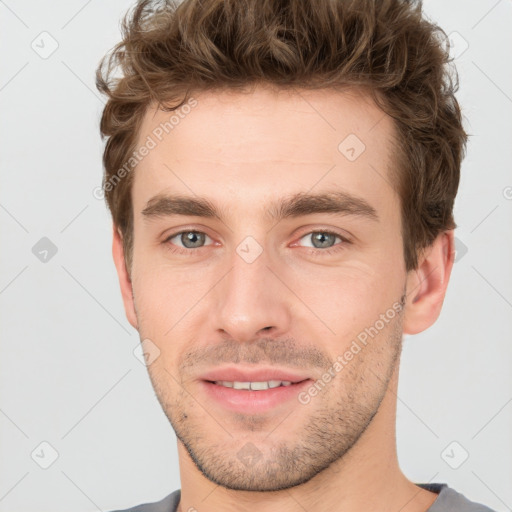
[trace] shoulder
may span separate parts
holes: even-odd
[[[112,511],[110,512],[176,512],[179,503],[180,497],[180,488],[167,496],[161,500],[157,502],[149,503],[145,504],[141,504],[131,508],[122,510]]]
[[[484,505],[476,502],[471,501],[463,495],[447,485],[446,483],[432,483],[428,484],[415,484],[430,491],[437,493],[438,497],[426,512],[496,512]]]

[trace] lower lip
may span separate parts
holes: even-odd
[[[297,396],[302,390],[310,384],[310,378],[298,383],[294,383],[287,386],[281,386],[264,390],[255,391],[251,390],[239,390],[220,385],[207,381],[200,381],[207,395],[226,408],[235,412],[252,414],[265,412],[294,399],[298,401]]]

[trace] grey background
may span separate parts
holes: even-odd
[[[0,191],[1,260],[0,269],[1,358],[0,363],[0,512],[107,510],[157,500],[180,486],[175,436],[154,395],[144,365],[133,355],[139,337],[126,321],[110,252],[111,223],[104,204],[92,195],[100,183],[102,146],[97,129],[103,102],[94,88],[94,71],[101,56],[119,40],[119,20],[131,3],[120,0],[26,1],[0,0],[1,57],[0,62],[0,163],[2,184]],[[397,438],[400,463],[405,474],[415,482],[446,482],[467,497],[501,511],[512,510],[512,477],[512,357],[512,171],[512,69],[510,62],[512,7],[510,0],[469,1],[426,1],[424,10],[452,36],[461,82],[460,98],[471,137],[456,206],[458,254],[441,317],[433,327],[415,337],[406,337],[398,396]],[[53,449],[59,456],[46,470],[40,467],[52,463]]]

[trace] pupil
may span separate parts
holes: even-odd
[[[315,247],[324,247],[329,245],[328,240],[333,237],[333,235],[320,232],[315,235],[314,236],[314,243]],[[319,242],[320,244],[319,246],[315,245],[316,242]],[[327,239],[327,244],[326,242]]]
[[[182,237],[182,242],[185,247],[189,248],[193,248],[199,246],[203,241],[204,243],[204,235],[200,233],[190,231],[192,232],[183,233],[181,239]]]

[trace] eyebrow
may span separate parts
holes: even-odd
[[[379,218],[375,209],[363,198],[344,192],[333,192],[312,194],[308,193],[299,193],[273,201],[268,207],[265,213],[268,218],[273,221],[279,221],[289,218],[294,218],[319,213],[326,213],[342,215],[351,215],[366,218],[378,222]],[[219,209],[211,201],[206,198],[177,195],[163,195],[159,194],[150,199],[141,214],[148,219],[177,215],[186,216],[194,216],[222,220],[224,209]]]

